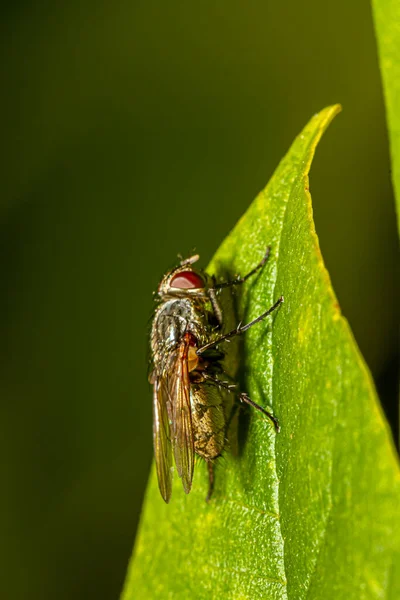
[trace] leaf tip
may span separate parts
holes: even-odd
[[[342,110],[342,105],[338,103],[332,105],[328,106],[320,111],[320,112],[315,114],[314,118],[320,121],[320,127],[324,132],[336,115],[337,116]]]

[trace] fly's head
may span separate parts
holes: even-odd
[[[208,275],[199,269],[195,269],[192,265],[198,260],[199,256],[195,255],[181,262],[181,264],[165,275],[162,279],[158,288],[158,295],[163,300],[174,298],[204,298],[210,283]]]

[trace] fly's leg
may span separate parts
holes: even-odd
[[[252,400],[250,398],[245,392],[238,393],[238,388],[237,384],[223,381],[207,373],[203,373],[203,380],[211,381],[221,388],[225,389],[231,393],[236,393],[240,401],[248,404],[265,415],[271,420],[274,425],[276,432],[279,433],[280,431],[280,427],[278,419],[274,415]]]
[[[222,327],[223,323],[223,317],[222,310],[219,303],[217,297],[216,290],[215,288],[211,288],[208,290],[208,294],[210,299],[214,314],[218,322],[219,327]]]
[[[206,498],[206,500],[207,504],[210,500],[214,489],[214,479],[215,481],[214,474],[214,469],[213,462],[211,461],[207,461],[208,472],[209,478],[209,485],[208,492]]]
[[[241,323],[233,330],[204,345],[197,349],[196,354],[199,356],[211,348],[238,335],[242,334],[254,325],[261,321],[271,314],[275,310],[284,302],[284,298],[282,295],[275,303],[272,307],[258,317],[247,324],[243,326]]]
[[[280,431],[280,425],[278,419],[268,411],[259,405],[249,398],[249,396],[245,393],[243,392],[238,395],[240,401],[248,404],[265,415],[271,420],[274,425],[276,432],[279,433]]]
[[[265,254],[263,258],[257,266],[251,270],[248,274],[243,277],[238,276],[237,278],[231,281],[223,282],[218,284],[217,282],[214,286],[214,289],[217,290],[242,284],[249,278],[253,275],[263,267],[267,261],[269,257],[271,248],[267,247]]]
[[[226,435],[227,437],[228,433],[230,426],[237,411],[238,406],[235,402],[235,404],[233,404],[229,417],[226,424]]]

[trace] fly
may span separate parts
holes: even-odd
[[[223,333],[223,317],[218,298],[220,290],[242,284],[263,267],[268,259],[271,248],[268,248],[261,262],[245,276],[218,284],[214,277],[192,266],[200,258],[197,254],[183,261],[163,277],[158,289],[159,304],[154,316],[151,332],[151,347],[152,369],[149,379],[153,387],[153,444],[159,488],[165,502],[169,502],[172,490],[172,467],[174,461],[185,492],[190,493],[192,483],[195,453],[207,461],[209,476],[209,488],[207,500],[211,497],[214,483],[213,463],[221,454],[224,448],[230,419],[228,412],[228,398],[232,395],[263,413],[272,421],[278,433],[280,429],[278,419],[238,389],[238,385],[228,377],[223,368],[225,354],[223,350],[224,343],[234,337],[240,335],[275,311],[284,300],[282,295],[270,308],[255,319],[245,325],[240,324],[233,330]]]

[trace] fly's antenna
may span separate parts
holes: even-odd
[[[197,254],[185,259],[182,259],[180,262],[180,266],[190,265],[193,264],[199,260],[200,256]]]

